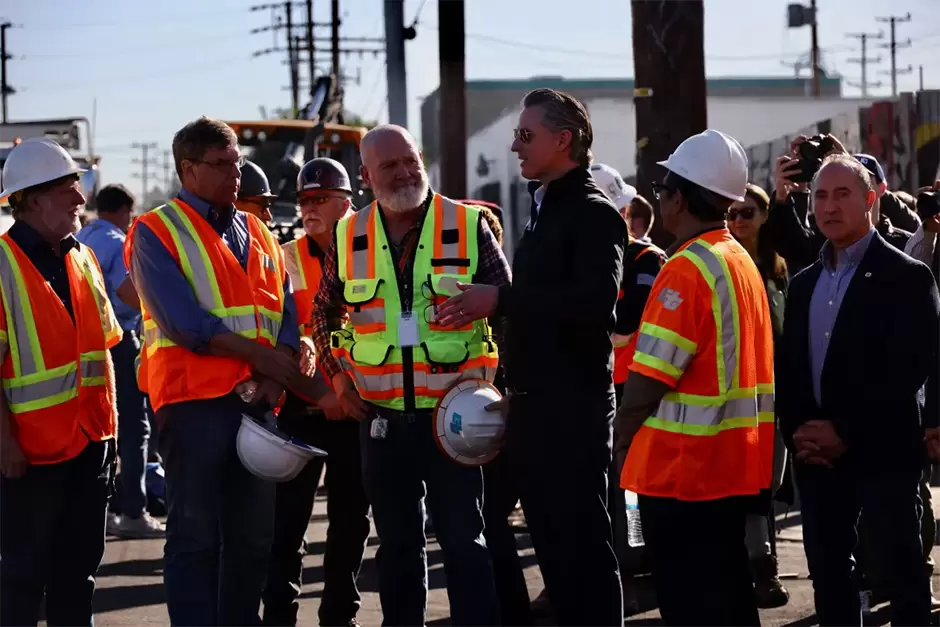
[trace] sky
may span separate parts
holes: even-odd
[[[138,191],[141,151],[130,147],[134,142],[157,143],[157,160],[170,148],[174,131],[202,114],[223,119],[258,119],[261,106],[269,111],[291,105],[286,52],[253,56],[253,52],[274,46],[274,32],[250,33],[252,29],[271,25],[271,10],[250,10],[263,0],[84,0],[2,0],[0,17],[16,25],[7,31],[8,83],[18,91],[8,99],[10,121],[83,116],[94,120],[95,151],[102,156],[100,172],[103,183],[121,182]],[[466,79],[518,79],[549,75],[570,78],[624,78],[633,76],[630,0],[466,0]],[[899,92],[918,89],[918,66],[923,64],[925,88],[940,89],[940,0],[818,0],[819,39],[825,67],[857,83],[861,68],[848,60],[859,56],[859,42],[845,34],[884,31],[886,40],[869,43],[869,58],[881,56],[881,63],[869,65],[869,81],[883,81],[870,95],[890,95],[888,51],[873,47],[887,41],[888,27],[874,18],[910,13],[913,21],[897,24],[898,42],[912,40],[911,47],[898,50],[898,68],[913,66],[914,72],[898,77]],[[809,52],[810,28],[786,28],[786,0],[705,0],[705,40],[706,72],[709,77],[794,76],[794,63]],[[405,23],[416,21],[417,38],[406,43],[409,127],[420,140],[419,103],[439,85],[437,13],[439,0],[405,0]],[[341,57],[343,72],[355,79],[346,88],[346,109],[372,120],[387,121],[384,55],[352,53]],[[384,37],[383,0],[340,0],[341,37]],[[330,1],[314,0],[314,22],[330,21]],[[381,44],[349,42],[344,47],[381,48]],[[844,95],[857,97],[860,90],[845,84]],[[317,37],[329,37],[329,28],[317,30]],[[297,6],[294,19],[302,19],[305,11]],[[283,48],[283,29],[277,33]],[[322,54],[324,68],[330,58]]]

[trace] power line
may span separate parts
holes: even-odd
[[[904,16],[877,17],[876,21],[890,24],[890,43],[881,45],[880,47],[890,49],[891,68],[890,72],[892,88],[892,96],[897,96],[897,75],[909,73],[913,71],[912,65],[908,65],[907,68],[899,70],[896,65],[896,53],[898,48],[906,48],[911,46],[912,42],[910,38],[900,44],[896,40],[896,23],[903,23],[911,21],[911,14],[908,13]]]
[[[13,58],[7,51],[6,46],[6,31],[14,25],[7,21],[0,24],[0,101],[2,101],[2,123],[6,123],[8,118],[7,113],[7,100],[8,96],[16,93],[16,90],[7,83],[7,61]]]
[[[132,148],[141,150],[142,158],[132,160],[132,163],[139,164],[142,171],[139,173],[136,172],[132,174],[133,178],[142,178],[142,192],[140,202],[145,204],[148,191],[148,166],[159,167],[159,164],[154,160],[148,158],[148,151],[157,149],[157,142],[151,142],[143,143],[141,142],[136,142],[131,145]]]
[[[143,20],[136,18],[130,20],[105,22],[40,25],[36,26],[30,25],[30,30],[72,30],[78,28],[90,28],[124,26],[140,26],[142,21],[148,26],[166,23],[172,23],[184,21],[190,22],[203,17],[217,19],[223,16],[230,18],[240,18],[241,16],[229,10],[194,14],[190,13],[167,17],[151,19],[147,18]]]
[[[874,87],[882,86],[880,82],[869,84],[867,77],[867,67],[869,63],[878,63],[882,60],[880,56],[873,59],[867,58],[867,43],[869,39],[878,40],[883,39],[883,31],[876,34],[870,33],[850,33],[845,36],[860,39],[861,53],[860,58],[856,59],[848,59],[847,61],[851,63],[859,63],[861,67],[861,81],[859,84],[849,83],[851,85],[860,87],[862,98],[867,98],[869,86]]]
[[[177,67],[169,68],[164,72],[152,73],[145,75],[138,74],[119,78],[109,77],[105,79],[96,79],[93,86],[96,92],[105,89],[124,86],[131,83],[141,83],[184,75],[197,74],[217,68],[226,67],[244,67],[245,59],[234,58],[230,57],[211,63],[189,68],[181,68]],[[32,93],[55,92],[89,88],[89,81],[80,83],[57,85],[35,89],[31,88],[22,90]]]

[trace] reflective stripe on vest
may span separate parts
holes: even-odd
[[[78,397],[79,386],[105,385],[105,351],[95,351],[79,354],[79,361],[47,369],[34,319],[25,282],[13,252],[6,241],[0,239],[0,288],[3,292],[3,300],[6,304],[7,328],[14,329],[14,334],[4,333],[4,340],[9,348],[14,376],[4,381],[4,391],[10,412],[21,413],[48,408]],[[99,318],[105,321],[106,315],[102,315],[101,308],[108,309],[107,296],[102,292],[104,280],[97,280],[94,263],[83,250],[74,249],[68,253],[66,263],[75,263],[82,268],[83,277],[88,284],[98,306]],[[81,378],[79,378],[79,362],[81,366]],[[111,338],[106,334],[106,342]]]
[[[163,209],[155,213],[163,223],[175,243],[184,275],[191,286],[200,306],[219,318],[230,331],[248,338],[253,338],[257,331],[274,345],[279,332],[283,313],[259,308],[260,321],[256,319],[255,307],[251,305],[231,307],[224,306],[214,269],[202,240],[186,213],[174,201],[170,201]],[[273,271],[277,270],[274,260],[266,254],[262,265]],[[166,341],[165,346],[174,346],[171,340],[160,332],[160,339]]]
[[[759,422],[774,422],[774,384],[761,384],[753,388],[740,388],[738,358],[740,347],[737,300],[730,272],[724,259],[705,240],[696,240],[675,256],[686,258],[694,264],[712,290],[712,312],[717,333],[716,350],[719,395],[707,396],[670,392],[666,393],[653,415],[644,422],[644,426],[679,434],[695,436],[709,436],[732,428],[757,428]],[[641,325],[634,361],[656,368],[677,378],[681,376],[696,350],[697,343],[670,330],[646,323]]]

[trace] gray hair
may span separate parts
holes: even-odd
[[[182,178],[182,164],[183,160],[197,161],[203,158],[208,149],[217,148],[223,149],[238,145],[238,137],[232,128],[223,122],[218,120],[203,116],[187,124],[175,134],[172,145],[173,156],[178,177]]]
[[[593,161],[593,155],[591,149],[593,141],[593,131],[591,122],[586,108],[579,100],[567,93],[548,88],[539,88],[529,92],[523,99],[522,104],[523,108],[540,107],[544,113],[543,124],[555,133],[564,130],[570,131],[572,135],[570,147],[570,158],[581,166],[586,167],[590,166]]]
[[[823,161],[822,165],[813,177],[811,185],[811,190],[814,194],[817,188],[819,175],[826,166],[833,164],[841,165],[852,172],[858,180],[863,196],[867,196],[868,193],[876,190],[870,173],[867,168],[851,155],[839,153],[827,156]]]

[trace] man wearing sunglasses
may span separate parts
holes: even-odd
[[[240,185],[238,195],[235,204],[236,209],[253,215],[259,218],[266,226],[270,227],[272,222],[271,207],[276,197],[270,190],[269,182],[263,170],[253,162],[246,160],[240,168]]]
[[[278,427],[291,436],[326,451],[329,456],[312,459],[295,479],[277,485],[274,537],[264,598],[264,625],[296,625],[299,606],[297,601],[302,585],[302,561],[307,530],[321,476],[325,467],[329,482],[327,509],[328,527],[324,561],[324,590],[319,609],[320,625],[357,625],[356,614],[360,605],[360,595],[356,584],[370,527],[368,504],[362,482],[359,439],[359,423],[346,415],[340,407],[335,393],[330,392],[313,406],[288,391],[287,399],[278,416]],[[302,237],[282,245],[286,265],[294,290],[302,348],[302,359],[307,375],[312,369],[312,325],[313,301],[319,287],[324,258],[331,244],[335,225],[341,218],[352,214],[352,190],[349,177],[343,165],[330,158],[317,158],[305,163],[297,178],[297,195],[304,232]],[[343,326],[338,316],[329,321],[331,331]],[[313,377],[326,381],[318,368]]]
[[[439,312],[447,325],[500,313],[507,321],[505,364],[508,398],[499,407],[508,413],[506,446],[516,460],[523,507],[551,605],[561,625],[622,625],[623,616],[622,592],[607,506],[608,468],[611,460],[610,425],[616,404],[612,376],[612,338],[628,225],[591,175],[593,131],[585,106],[570,95],[550,89],[537,89],[526,95],[511,149],[519,156],[522,176],[530,180],[531,218],[515,254],[512,284],[497,289],[477,284],[445,303]]]

